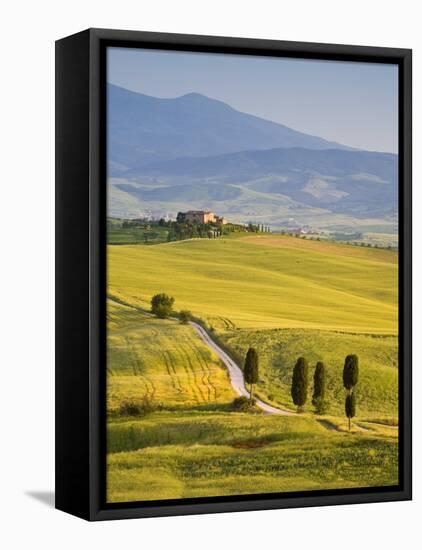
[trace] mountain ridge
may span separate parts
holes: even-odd
[[[333,148],[351,150],[352,148],[295,130],[282,124],[239,111],[224,102],[193,92],[174,98],[158,98],[129,90],[109,83],[107,87],[108,120],[109,128],[109,171],[111,175],[118,175],[137,166],[188,156],[200,157],[258,149],[261,150],[279,147],[301,147],[313,149],[322,149]]]
[[[398,157],[395,153],[377,152],[358,150],[344,150],[335,148],[327,149],[309,149],[301,147],[279,147],[261,150],[248,150],[218,155],[209,155],[202,157],[193,157],[183,156],[171,160],[145,164],[141,171],[142,175],[154,175],[161,174],[205,176],[230,175],[227,169],[246,171],[249,177],[251,173],[251,162],[260,165],[265,170],[272,167],[274,159],[281,159],[290,165],[298,162],[305,163],[307,169],[316,169],[320,166],[324,159],[331,163],[338,172],[346,173],[352,169],[354,164],[359,163],[359,168],[367,168],[376,174],[383,171],[384,166],[379,166],[374,169],[373,165],[380,162],[389,163],[392,170],[396,172]],[[135,174],[139,168],[135,168],[127,174]],[[247,161],[247,166],[240,164]]]
[[[355,231],[358,226],[395,234],[397,229],[398,179],[398,156],[392,153],[358,150],[301,133],[280,124],[238,111],[225,103],[194,92],[175,98],[155,98],[108,84],[108,175],[110,183],[109,211],[117,215],[149,216],[176,215],[177,211],[191,208],[212,209],[232,220],[242,223],[255,220],[277,227],[289,227],[306,224],[313,227]]]

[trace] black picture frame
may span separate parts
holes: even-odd
[[[412,97],[412,52],[405,49],[325,44],[98,29],[89,29],[56,42],[56,508],[88,520],[100,520],[268,509],[407,500],[412,498],[411,292],[411,257]],[[312,491],[307,492],[121,504],[105,504],[105,383],[106,197],[105,58],[105,49],[109,46],[238,54],[397,64],[399,69],[399,343],[399,446],[400,464],[398,487]]]

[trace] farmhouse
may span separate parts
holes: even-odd
[[[179,212],[176,219],[180,222],[185,222],[202,224],[213,223],[226,224],[227,220],[223,217],[218,216],[210,211],[195,210],[191,210],[186,212]]]

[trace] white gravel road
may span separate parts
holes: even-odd
[[[228,355],[226,352],[217,345],[203,328],[202,326],[197,323],[192,321],[190,324],[197,332],[206,345],[212,349],[219,357],[227,367],[229,374],[231,383],[235,391],[241,396],[249,397],[249,391],[246,389],[242,370]],[[290,415],[295,414],[294,412],[272,406],[264,402],[257,398],[255,398],[257,406],[263,410],[266,414]]]

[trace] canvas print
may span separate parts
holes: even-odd
[[[107,47],[107,441],[106,494],[108,503],[142,502],[358,488],[398,486],[398,157],[398,65],[320,60]]]

